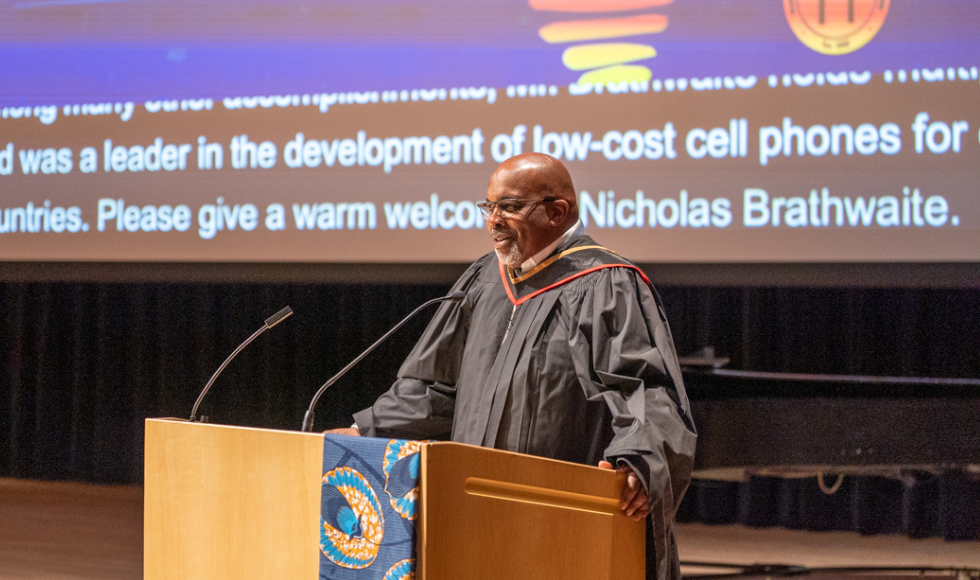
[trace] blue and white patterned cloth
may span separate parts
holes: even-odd
[[[422,442],[402,440],[325,435],[323,450],[323,476],[321,482],[320,555],[319,576],[321,580],[410,580],[414,579],[416,544],[415,520],[417,515],[420,452]]]

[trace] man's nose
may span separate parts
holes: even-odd
[[[503,224],[504,221],[498,208],[494,207],[490,214],[486,219],[487,224],[487,228],[490,230],[494,229],[494,226]]]

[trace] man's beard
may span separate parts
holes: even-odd
[[[511,242],[506,250],[494,248],[499,261],[512,268],[518,268],[522,262],[520,261],[521,255],[516,243]]]
[[[516,232],[505,230],[494,230],[507,233],[511,236],[508,244],[505,249],[494,248],[499,261],[512,268],[518,268],[522,262],[521,259],[521,251],[516,240]]]

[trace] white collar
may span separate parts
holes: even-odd
[[[519,271],[526,272],[532,269],[553,253],[557,247],[575,235],[584,235],[584,227],[581,222],[581,220],[577,220],[575,224],[562,235],[549,245],[521,264]],[[578,232],[579,228],[583,231]]]

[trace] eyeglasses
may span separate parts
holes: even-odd
[[[525,207],[540,202],[549,202],[558,200],[554,197],[544,197],[546,198],[530,199],[505,198],[494,202],[485,201],[475,204],[480,210],[485,218],[489,218],[498,209],[502,218],[511,218],[518,214]]]

